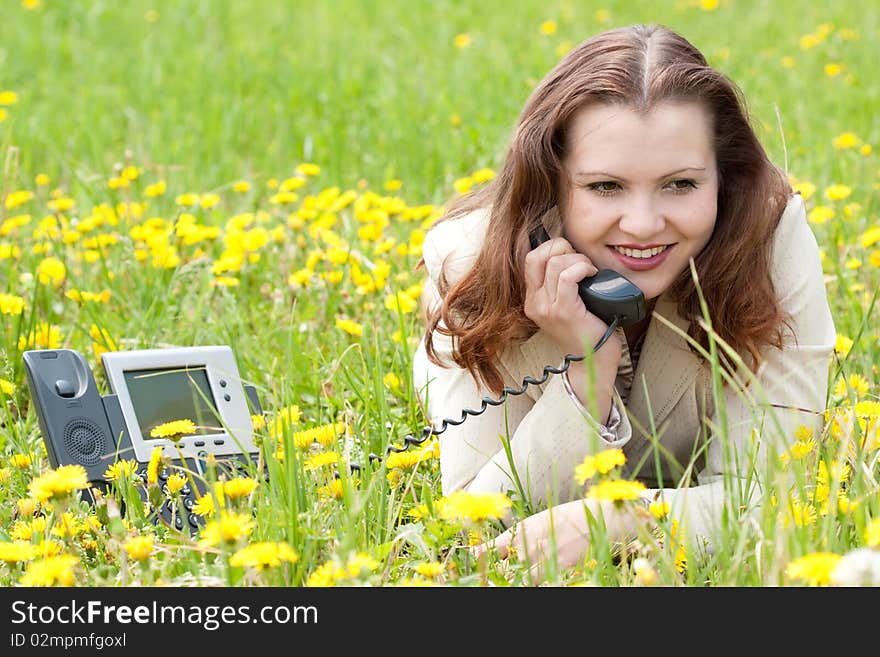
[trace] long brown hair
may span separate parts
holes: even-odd
[[[784,173],[770,161],[750,124],[743,94],[731,80],[709,66],[701,52],[680,35],[660,25],[637,25],[603,32],[581,43],[559,62],[537,86],[525,104],[498,175],[485,187],[451,202],[440,221],[452,220],[479,208],[490,208],[491,212],[484,244],[470,272],[451,287],[442,273],[438,284],[443,303],[427,314],[425,344],[429,360],[441,366],[432,344],[433,331],[454,337],[454,360],[498,394],[505,383],[494,362],[505,347],[536,332],[537,327],[523,312],[525,294],[524,257],[529,248],[528,235],[547,217],[554,216],[565,179],[563,164],[567,128],[576,111],[591,103],[620,104],[644,113],[665,99],[699,101],[711,117],[719,182],[716,224],[709,244],[693,259],[715,332],[738,352],[754,372],[761,363],[760,350],[765,346],[783,347],[783,325],[788,318],[779,306],[770,277],[772,235],[792,190]],[[680,315],[689,320],[689,335],[705,348],[709,338],[697,319],[702,316],[698,294],[689,268],[669,288]]]

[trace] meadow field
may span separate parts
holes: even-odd
[[[724,548],[707,555],[687,543],[659,509],[658,532],[624,546],[611,546],[598,530],[589,553],[575,569],[545,568],[545,585],[650,586],[799,586],[880,582],[880,406],[877,365],[880,361],[876,297],[880,275],[880,82],[877,71],[878,5],[854,0],[826,3],[731,0],[624,1],[527,0],[240,2],[229,0],[107,1],[3,0],[0,33],[0,581],[3,586],[403,586],[520,586],[530,584],[526,563],[474,559],[467,547],[493,536],[506,505],[523,514],[520,500],[441,494],[436,440],[372,461],[426,426],[410,370],[422,329],[418,307],[425,271],[416,269],[425,233],[451,200],[488,182],[499,167],[521,107],[534,86],[570,48],[602,30],[635,23],[662,23],[682,33],[744,90],[757,134],[803,196],[819,244],[838,337],[822,434],[791,436],[791,449],[771,459],[773,487],[757,520],[746,523],[731,515]],[[71,348],[87,356],[102,392],[108,391],[99,360],[101,351],[229,344],[244,379],[256,387],[265,413],[253,418],[268,475],[214,481],[197,507],[206,527],[194,537],[154,522],[149,506],[131,503],[139,486],[159,501],[177,495],[185,480],[156,459],[143,477],[124,453],[106,469],[112,489],[97,507],[80,498],[85,483],[75,470],[50,467],[21,361],[23,350]]]

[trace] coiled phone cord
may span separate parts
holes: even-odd
[[[504,387],[500,398],[494,399],[488,396],[484,396],[481,401],[481,406],[479,410],[468,408],[462,410],[460,419],[444,418],[439,429],[429,426],[423,428],[421,437],[417,438],[412,434],[407,435],[403,440],[403,447],[397,447],[393,444],[388,446],[385,452],[385,457],[394,452],[399,453],[407,450],[414,445],[420,445],[433,435],[440,435],[451,425],[461,425],[469,416],[475,416],[483,413],[490,406],[497,406],[505,402],[508,395],[520,395],[524,393],[529,385],[540,385],[546,382],[550,374],[560,374],[566,372],[572,362],[581,361],[586,357],[566,354],[560,369],[547,364],[543,369],[543,376],[539,379],[529,376],[524,377],[520,390],[508,386]],[[620,323],[620,316],[615,316],[602,337],[593,349],[594,353],[600,349],[610,337],[615,329]],[[371,452],[368,457],[371,464],[378,461],[382,461],[383,457]],[[360,466],[352,463],[350,467],[354,472],[360,470]]]

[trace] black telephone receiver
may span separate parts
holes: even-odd
[[[629,326],[642,320],[646,315],[647,310],[643,292],[624,276],[610,269],[601,269],[594,275],[578,282],[579,294],[589,312],[595,315],[610,325],[616,316],[619,326]],[[529,235],[532,249],[550,239],[544,227],[540,226]]]

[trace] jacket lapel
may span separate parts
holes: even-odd
[[[699,358],[690,351],[686,339],[654,315],[648,328],[634,376],[627,407],[633,426],[632,456],[642,452],[650,443],[652,425],[661,439],[663,430],[661,426],[686,390],[693,389],[701,366]],[[686,335],[689,322],[678,315],[675,302],[664,293],[658,299],[652,314],[661,316]]]

